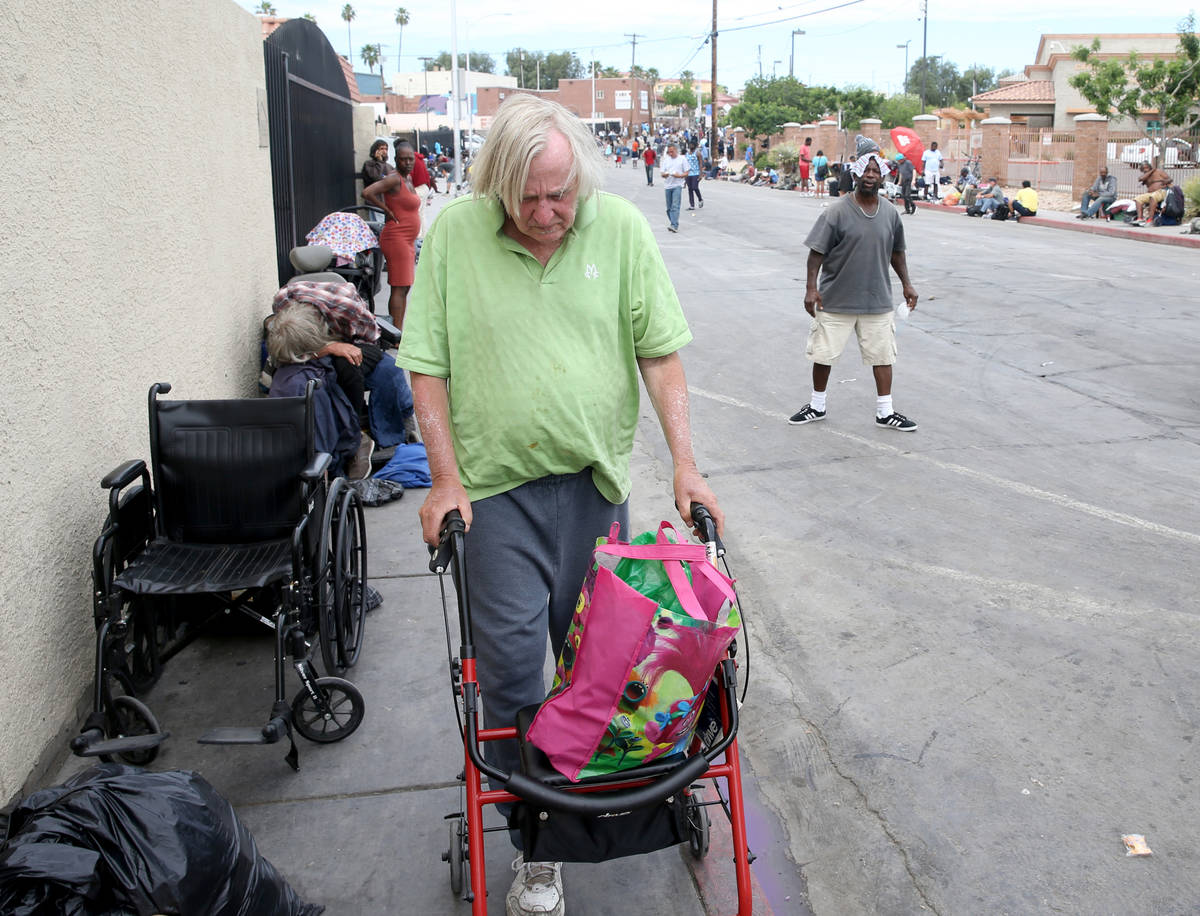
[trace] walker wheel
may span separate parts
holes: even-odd
[[[443,860],[449,863],[451,891],[456,896],[461,896],[464,885],[464,866],[467,842],[464,828],[463,819],[459,817],[449,823],[449,845],[448,850],[443,856]]]
[[[702,859],[707,855],[710,845],[710,821],[705,807],[701,805],[698,796],[690,792],[686,797],[685,813],[687,818],[688,840],[689,849],[693,858],[698,860]]]

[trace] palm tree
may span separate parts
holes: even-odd
[[[369,44],[363,46],[360,51],[360,56],[363,61],[369,68],[369,72],[373,74],[373,68],[376,63],[379,63],[381,54],[381,45],[377,44]]]
[[[341,18],[347,22],[348,40],[348,59],[352,66],[353,60],[351,33],[350,28],[350,24],[356,15],[355,10],[348,2],[343,8],[341,12]]]
[[[262,0],[257,10],[255,10],[256,14],[267,16],[276,16],[276,8],[267,0]]]
[[[395,16],[395,22],[400,28],[398,44],[398,52],[396,65],[398,69],[401,67],[401,55],[403,27],[410,23],[410,15],[406,8],[402,7],[398,7]]]

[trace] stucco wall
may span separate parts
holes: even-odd
[[[90,550],[106,509],[99,478],[123,459],[147,456],[145,394],[151,381],[168,380],[180,397],[239,396],[253,392],[258,326],[275,286],[269,152],[260,142],[258,103],[264,82],[261,29],[255,17],[226,0],[185,3],[133,0],[116,3],[31,4],[0,0],[0,84],[5,86],[5,119],[0,141],[5,193],[0,194],[0,286],[5,294],[3,395],[0,399],[0,517],[0,717],[6,739],[0,743],[0,800],[10,799],[59,750],[91,678],[93,647],[89,577]]]

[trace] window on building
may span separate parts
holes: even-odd
[[[604,90],[601,89],[596,91],[595,97],[598,99],[604,99]]]

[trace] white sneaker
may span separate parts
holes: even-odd
[[[512,863],[515,877],[506,897],[506,916],[564,916],[564,907],[561,874],[561,863],[525,862],[519,853]]]

